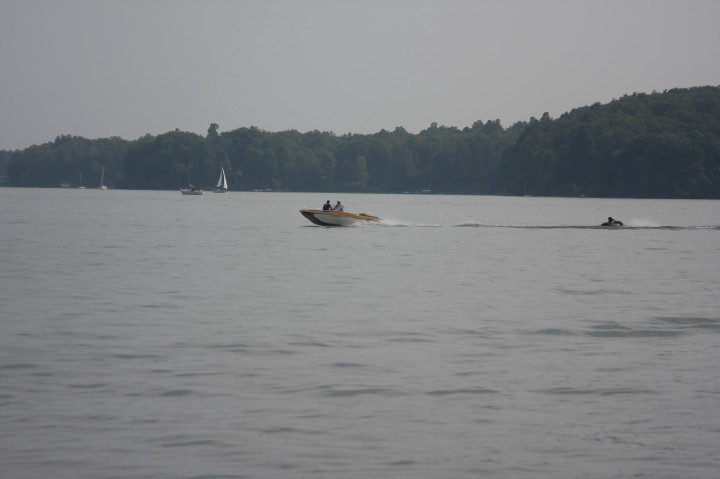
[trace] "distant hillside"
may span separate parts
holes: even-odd
[[[0,152],[0,179],[10,186],[57,187],[61,184],[94,186],[104,167],[106,183],[115,188],[142,189],[177,189],[187,166],[190,170],[193,183],[208,187],[214,186],[221,164],[227,172],[231,190],[269,189],[295,191],[382,192],[428,191],[444,193],[615,197],[720,198],[720,86],[670,90],[662,93],[628,95],[604,105],[598,104],[573,110],[554,120],[547,115],[505,128],[497,121],[478,122],[463,130],[434,124],[416,135],[401,128],[368,135],[336,135],[330,132],[268,132],[252,127],[220,133],[218,124],[211,124],[206,136],[177,130],[132,141],[115,138],[92,140],[64,135],[51,142],[14,152]]]
[[[720,198],[720,87],[699,87],[687,89],[676,89],[661,93],[628,95],[604,105],[598,104],[573,110],[554,120],[544,116],[540,121],[531,121],[517,142],[504,154],[504,193],[519,194],[612,197],[711,198]]]

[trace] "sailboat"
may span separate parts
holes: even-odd
[[[213,192],[218,193],[223,193],[227,191],[228,190],[228,186],[226,177],[223,166],[221,164],[221,170],[217,185],[213,191]]]
[[[186,166],[185,171],[183,177],[183,181],[179,189],[182,195],[203,195],[203,189],[194,185],[189,182],[189,162]]]
[[[102,167],[101,174],[100,182],[98,187],[97,188],[97,189],[106,190],[109,188],[104,184],[104,167]]]

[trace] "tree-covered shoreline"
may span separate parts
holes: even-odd
[[[96,186],[104,167],[106,183],[115,188],[140,189],[178,189],[187,164],[193,183],[211,188],[223,164],[232,190],[326,191],[388,193],[430,191],[437,193],[566,196],[685,198],[720,198],[720,86],[670,90],[660,93],[627,95],[608,103],[578,108],[553,119],[547,114],[504,128],[498,120],[481,122],[462,129],[434,124],[417,134],[410,134],[401,127],[372,134],[350,134],[338,136],[331,132],[265,131],[252,127],[219,133],[219,125],[211,124],[206,136],[177,130],[154,136],[149,135],[130,141],[116,137],[93,140],[75,136],[61,136],[51,142],[16,151],[0,151],[0,173],[6,185],[27,187]]]

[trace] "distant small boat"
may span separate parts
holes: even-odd
[[[227,191],[228,190],[228,186],[226,177],[223,166],[221,164],[221,170],[217,185],[213,191],[213,192],[218,193],[223,193]]]
[[[202,195],[204,190],[200,187],[193,185],[189,182],[189,162],[186,166],[185,171],[183,176],[183,180],[179,189],[182,195]]]
[[[336,211],[328,211],[313,209],[301,209],[300,212],[303,216],[313,223],[322,226],[348,226],[359,223],[368,222],[376,222],[381,220],[381,218],[363,213],[358,214]]]
[[[98,187],[96,188],[102,190],[107,190],[108,188],[104,183],[104,167],[102,167],[101,174],[100,182]]]
[[[199,187],[197,187],[189,183],[187,188],[181,188],[180,190],[182,195],[202,195],[203,193],[203,189]]]
[[[607,221],[601,224],[601,226],[605,226],[616,227],[623,226],[623,222],[618,220],[616,220],[609,216],[608,221]]]

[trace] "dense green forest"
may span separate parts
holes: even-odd
[[[503,166],[504,192],[517,194],[522,193],[551,196],[642,197],[685,198],[720,198],[720,87],[701,87],[688,89],[675,89],[662,93],[629,95],[605,105],[598,104],[573,110],[554,120],[544,116],[540,121],[532,121],[515,144],[505,153]]]
[[[232,190],[272,189],[285,191],[390,192],[430,191],[440,193],[618,197],[720,198],[720,87],[700,87],[687,89],[675,89],[659,93],[626,95],[607,104],[581,107],[554,119],[547,114],[504,128],[498,120],[476,123],[464,129],[434,125],[414,135],[401,128],[367,135],[353,134],[338,136],[329,132],[267,132],[251,126],[221,133],[217,124],[210,125],[206,136],[176,130],[156,136],[147,135],[131,142],[117,137],[95,140],[63,135],[51,142],[16,151],[0,151],[0,176],[8,186],[57,187],[64,183],[73,186],[97,186],[104,166],[106,183],[115,188],[142,189],[178,189],[187,167],[193,184],[212,187],[223,164]]]

